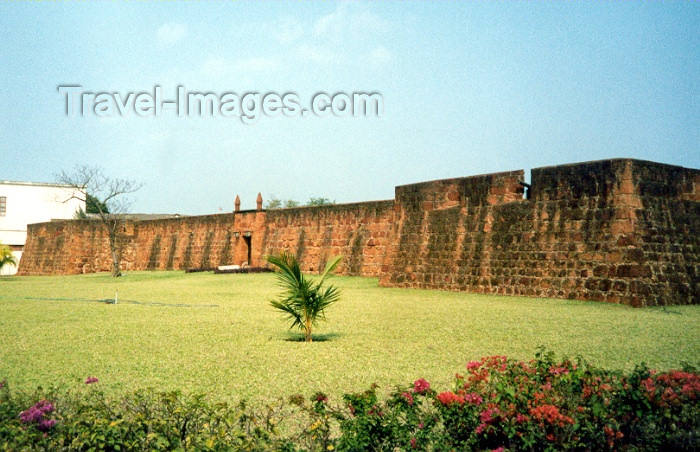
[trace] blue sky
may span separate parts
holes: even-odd
[[[140,180],[146,184],[135,196],[134,212],[201,214],[232,210],[236,193],[241,196],[243,208],[254,208],[256,193],[302,201],[318,196],[346,202],[393,198],[394,186],[422,181],[609,158],[628,157],[698,168],[700,164],[700,105],[698,101],[700,65],[700,5],[696,3],[568,2],[391,2],[234,2],[0,3],[0,180],[53,181],[56,173],[82,163],[103,167],[108,174]],[[193,92],[296,92],[304,105],[316,92],[380,92],[385,106],[382,117],[264,117],[251,126],[234,118],[210,117],[66,116],[65,97],[56,90],[59,85],[81,85],[87,92],[151,93],[155,85],[162,86],[165,97],[174,98],[178,84]]]

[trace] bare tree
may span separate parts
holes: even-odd
[[[72,173],[61,172],[58,178],[58,182],[70,186],[75,189],[71,197],[65,200],[78,199],[87,203],[91,197],[91,205],[96,206],[94,215],[98,218],[107,233],[112,259],[112,276],[117,277],[121,276],[120,266],[122,241],[120,233],[127,214],[132,203],[125,195],[136,192],[144,185],[135,181],[108,177],[101,168],[83,165],[76,167]]]

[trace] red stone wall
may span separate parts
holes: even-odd
[[[396,238],[381,280],[381,285],[456,290],[475,292],[597,300],[641,306],[700,303],[698,262],[700,245],[696,231],[700,230],[699,171],[634,160],[610,160],[533,169],[530,200],[522,199],[516,181],[523,176],[521,172],[506,173],[398,187],[395,195],[398,209],[395,228]]]
[[[112,260],[107,237],[99,221],[89,220],[65,220],[29,225],[27,237],[18,273],[22,275],[62,275],[111,271]],[[121,252],[122,259],[121,268],[125,270],[131,270],[135,268],[133,264],[136,253],[133,242],[134,227],[133,223],[126,223],[123,228],[120,239],[122,243]]]
[[[126,223],[123,233],[123,270],[208,268],[247,262],[250,247],[250,266],[264,265],[264,256],[285,250],[300,257],[304,271],[319,272],[331,256],[345,255],[338,271],[342,274],[380,277],[381,285],[605,301],[639,306],[700,303],[700,233],[700,171],[638,160],[619,159],[533,169],[529,200],[523,197],[523,170],[422,183],[396,187],[395,200],[339,205],[234,213]],[[106,237],[97,221],[77,220],[30,225],[19,274],[71,274],[110,270],[111,261]]]
[[[263,241],[263,253],[267,255],[284,251],[295,254],[302,263],[302,270],[311,272],[322,271],[329,258],[340,255],[345,256],[337,268],[337,274],[372,276],[380,276],[387,248],[392,241],[391,230],[394,214],[394,201],[385,201],[274,210],[268,211]]]
[[[636,278],[630,281],[630,291],[635,293],[634,304],[639,300],[648,304],[700,304],[700,171],[649,162],[634,161],[630,163],[631,179],[628,191],[632,191],[629,202],[634,229],[625,245],[635,253],[629,259],[632,264],[628,269]]]
[[[120,238],[123,242],[121,268],[127,270],[209,269],[222,265],[241,264],[248,261],[248,246],[245,235],[250,231],[251,266],[263,265],[261,252],[265,218],[265,211],[245,211],[234,213],[140,221],[126,221]],[[29,225],[28,237],[20,267],[20,274],[25,275],[90,273],[111,270],[111,257],[107,236],[98,220],[72,220]]]
[[[484,286],[489,285],[490,277],[492,246],[490,238],[494,220],[494,207],[503,203],[516,204],[522,203],[524,188],[519,182],[524,180],[523,171],[516,171],[488,175],[437,181],[396,187],[396,214],[393,231],[395,239],[385,264],[381,284],[388,286],[435,288],[453,290],[487,291]]]
[[[261,234],[265,221],[265,212],[257,211],[244,211],[233,213],[143,221],[137,223],[135,245],[137,251],[134,265],[137,269],[160,270],[183,269],[211,269],[221,265],[229,265],[247,263],[252,266],[261,266]],[[248,262],[248,247],[246,235],[250,231],[251,261]]]

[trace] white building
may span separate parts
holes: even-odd
[[[75,190],[71,186],[59,184],[5,181],[0,181],[0,242],[10,246],[16,258],[20,261],[27,234],[27,224],[46,222],[55,219],[70,219],[74,217],[75,212],[81,208],[85,210],[85,202],[78,199],[70,199]],[[0,270],[1,274],[16,274],[17,268],[7,264]]]

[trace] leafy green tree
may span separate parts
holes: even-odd
[[[322,289],[324,281],[336,267],[343,256],[337,257],[328,262],[324,271],[317,280],[307,278],[301,271],[299,263],[295,256],[288,253],[283,253],[278,256],[269,256],[265,259],[277,268],[277,273],[278,282],[283,291],[279,298],[270,302],[273,307],[285,313],[291,322],[290,329],[297,327],[304,332],[306,342],[312,342],[312,329],[318,320],[325,320],[325,309],[339,299],[340,293],[338,288],[331,285]]]
[[[109,209],[105,202],[100,201],[100,200],[88,193],[86,195],[86,208],[85,212],[89,214],[98,214],[101,212],[106,213],[110,213]]]
[[[282,200],[281,200],[277,198],[272,195],[265,202],[265,209],[269,210],[278,209],[282,207]]]
[[[0,241],[0,270],[6,265],[11,265],[17,267],[17,261],[8,245],[2,244]]]
[[[81,208],[83,207],[79,207],[74,213],[73,218],[77,220],[82,219],[87,219],[88,217],[87,213]]]
[[[307,206],[315,206],[330,205],[335,204],[335,201],[331,201],[330,199],[323,197],[312,197],[307,204]]]
[[[299,202],[292,199],[285,200],[277,198],[272,194],[269,199],[265,202],[265,210],[271,210],[283,208],[290,208],[297,207],[301,204]]]

